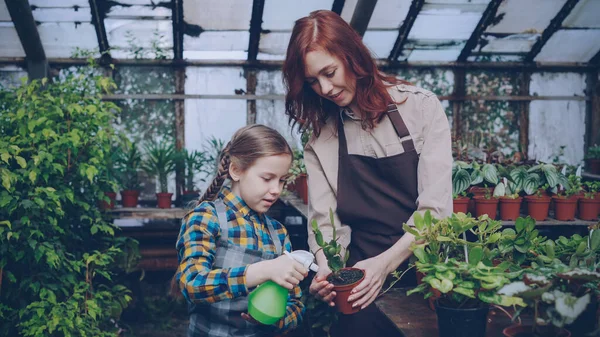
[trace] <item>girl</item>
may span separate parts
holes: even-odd
[[[302,120],[304,126],[311,125],[315,134],[306,146],[304,155],[309,181],[309,219],[316,219],[324,235],[331,235],[333,225],[337,228],[341,244],[350,251],[348,265],[365,270],[365,278],[353,291],[348,301],[362,310],[352,315],[342,315],[333,331],[337,336],[398,336],[397,331],[372,303],[378,295],[387,276],[407,260],[411,254],[409,248],[415,237],[402,231],[402,223],[413,224],[412,212],[429,210],[438,218],[446,217],[452,212],[451,181],[451,139],[448,121],[439,101],[433,93],[381,73],[359,35],[340,16],[330,11],[316,11],[298,20],[293,29],[282,74],[288,90],[286,97],[286,111],[292,122]],[[317,251],[317,262],[320,268],[310,287],[310,291],[330,304],[335,295],[330,284],[324,278],[329,272],[323,251]],[[318,250],[314,236],[309,228],[309,245],[312,251]],[[330,207],[335,210],[334,223],[330,223],[328,213]]]
[[[286,230],[280,223],[264,214],[279,197],[292,160],[292,152],[287,142],[277,131],[262,125],[249,125],[238,130],[222,152],[217,175],[195,208],[184,219],[176,245],[178,252],[179,267],[176,276],[183,294],[190,305],[190,321],[188,336],[272,336],[292,329],[299,325],[304,309],[298,284],[307,274],[307,270],[299,263],[282,254],[283,250],[290,251],[291,245]],[[269,279],[290,290],[286,314],[275,326],[258,325],[247,313],[247,296],[252,289]],[[230,188],[222,186],[226,176],[232,181]]]

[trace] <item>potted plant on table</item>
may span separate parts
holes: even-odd
[[[199,173],[205,172],[205,165],[208,160],[204,151],[190,151],[184,148],[179,155],[179,159],[183,162],[185,183],[183,192],[181,196],[181,204],[185,207],[193,201],[199,199],[199,191],[196,187],[196,178]],[[198,180],[204,182],[204,177]]]
[[[174,144],[164,141],[162,142],[153,142],[145,146],[145,154],[146,156],[142,164],[143,170],[145,171],[151,176],[158,177],[160,192],[156,193],[157,199],[157,204],[158,208],[171,208],[171,200],[173,193],[168,193],[168,176],[175,171],[176,163],[178,159]]]
[[[135,144],[129,141],[125,141],[118,152],[116,163],[119,183],[123,190],[121,192],[123,207],[137,207],[141,186],[139,179],[139,175],[141,168],[142,161],[141,154]]]
[[[341,254],[342,252],[342,247],[337,241],[336,230],[334,224],[333,212],[330,208],[330,220],[333,228],[332,239],[328,242],[325,241],[317,223],[314,219],[310,222],[317,243],[327,259],[328,267],[332,271],[326,278],[328,282],[334,285],[333,291],[337,292],[334,301],[336,306],[339,311],[344,314],[350,314],[360,311],[359,307],[353,308],[351,304],[347,301],[352,289],[356,286],[363,280],[365,275],[363,270],[349,267],[343,268],[349,257],[349,251],[346,251],[344,258]]]

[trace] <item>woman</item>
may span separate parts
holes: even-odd
[[[406,266],[414,236],[402,230],[403,222],[413,226],[412,212],[430,210],[435,217],[446,217],[452,212],[451,181],[451,139],[448,121],[439,100],[429,91],[415,87],[379,72],[373,59],[357,33],[335,13],[323,10],[313,12],[295,23],[283,68],[284,81],[288,90],[286,97],[286,111],[292,123],[299,121],[313,129],[313,136],[306,147],[304,156],[309,179],[309,217],[316,220],[326,239],[331,238],[332,226],[336,227],[342,246],[351,252],[347,265],[365,270],[365,278],[354,290],[348,301],[362,310],[352,315],[342,315],[334,331],[338,336],[393,336],[398,333],[373,304],[388,275],[399,267]],[[332,305],[335,294],[325,277],[329,272],[324,254],[319,250],[316,258],[320,268],[310,287],[310,292]],[[318,251],[314,236],[309,233],[309,245],[312,251]],[[330,223],[328,213],[331,207],[335,212],[334,223]]]

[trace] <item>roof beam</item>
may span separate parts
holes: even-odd
[[[183,60],[183,41],[184,35],[183,4],[183,0],[173,0],[172,14],[173,34],[173,44],[174,60]]]
[[[405,19],[403,23],[399,29],[399,33],[388,59],[389,62],[395,62],[398,58],[402,52],[403,47],[407,40],[410,31],[416,19],[424,4],[425,0],[413,0],[411,4],[410,8]]]
[[[252,13],[250,24],[250,34],[248,52],[248,61],[252,62],[257,60],[258,51],[259,51],[260,36],[262,31],[262,26],[264,7],[265,0],[253,0]]]
[[[334,0],[332,7],[332,11],[339,15],[341,15],[345,2],[345,0]]]
[[[457,60],[459,62],[465,62],[473,49],[476,47],[482,34],[485,30],[491,24],[495,17],[498,9],[503,0],[492,0],[488,5],[476,27],[471,35],[469,39],[466,43]]]
[[[48,76],[49,70],[48,62],[45,53],[36,24],[33,17],[31,8],[27,0],[6,0],[5,2],[25,53],[29,79],[40,79]]]
[[[101,0],[89,0],[90,7],[92,18],[92,22],[95,28],[96,33],[97,37],[100,55],[100,59],[101,63],[107,64],[111,62],[110,49],[108,41],[107,36],[104,20],[106,16],[106,12],[108,8],[105,1]]]
[[[557,14],[551,21],[549,25],[543,32],[540,38],[536,42],[533,46],[531,50],[527,55],[524,60],[526,62],[533,62],[535,58],[539,53],[543,47],[553,34],[561,28],[562,24],[565,19],[580,0],[567,0],[567,1],[560,10]]]
[[[377,2],[377,0],[358,0],[350,22],[350,24],[361,37],[363,36],[367,28],[371,18],[373,12]]]
[[[590,59],[589,64],[593,66],[600,66],[600,50],[595,56]]]

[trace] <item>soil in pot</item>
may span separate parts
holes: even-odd
[[[480,308],[458,309],[441,306],[437,300],[436,302],[436,311],[438,323],[438,331],[439,337],[485,337],[489,307],[487,306]]]
[[[460,197],[453,199],[453,213],[457,213],[461,212],[466,214],[468,211],[468,206],[470,199],[466,197]]]
[[[335,291],[336,295],[334,301],[338,310],[343,314],[351,314],[359,311],[360,307],[353,308],[352,303],[348,302],[348,298],[350,295],[352,289],[364,279],[364,271],[356,268],[342,268],[335,277],[333,274],[327,275],[327,281],[334,285],[333,291]]]
[[[515,198],[511,198],[501,197],[499,202],[500,214],[501,219],[505,221],[513,221],[519,218],[522,199],[522,197]]]
[[[504,329],[503,332],[504,336],[509,337],[541,337],[533,333],[532,329],[533,329],[531,325],[513,325]],[[541,336],[556,337],[570,337],[571,333],[567,330],[563,329],[556,334],[544,334]]]
[[[554,216],[556,220],[565,221],[572,221],[574,220],[577,207],[577,201],[578,199],[574,197],[566,198],[554,196],[553,198],[555,205],[555,214]]]

